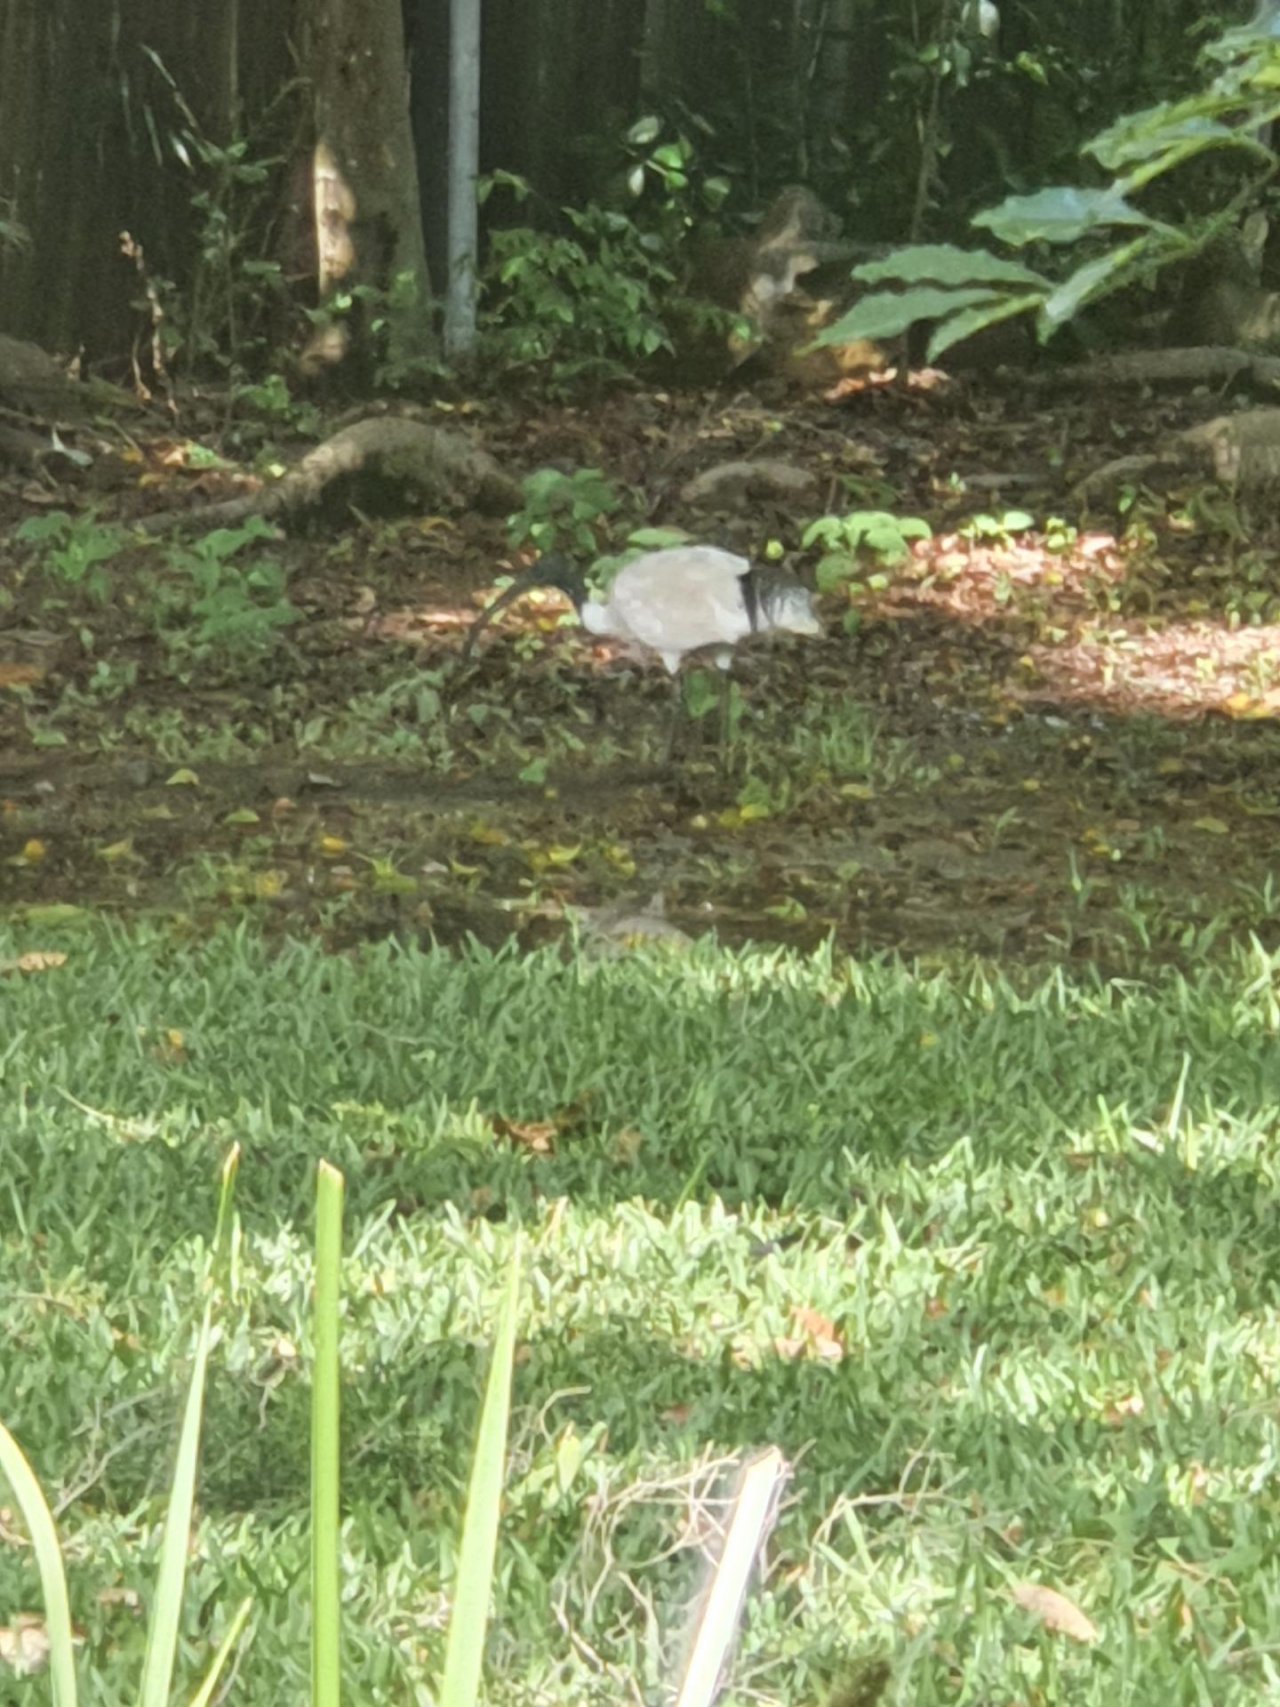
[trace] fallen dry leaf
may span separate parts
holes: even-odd
[[[141,1598],[137,1590],[123,1585],[118,1585],[105,1588],[96,1595],[97,1603],[105,1607],[121,1606],[130,1611],[137,1611],[141,1609]]]
[[[11,857],[8,863],[14,867],[39,865],[47,856],[47,845],[38,838],[30,838],[25,843],[20,853]]]
[[[50,1642],[45,1623],[35,1615],[17,1614],[11,1626],[0,1627],[0,1661],[19,1675],[31,1675],[43,1669],[48,1663]]]
[[[1143,1415],[1145,1408],[1144,1400],[1139,1392],[1116,1399],[1103,1410],[1103,1421],[1110,1426],[1115,1426]]]
[[[829,1361],[840,1361],[844,1354],[844,1347],[835,1324],[818,1312],[806,1306],[795,1306],[792,1311],[792,1320],[799,1333],[797,1337],[783,1337],[775,1340],[774,1347],[776,1354],[789,1362],[807,1356]]]
[[[66,964],[67,954],[56,951],[29,951],[10,961],[0,962],[0,976],[10,976],[14,974],[32,975],[58,968]]]
[[[612,1149],[612,1159],[621,1166],[631,1166],[637,1162],[644,1142],[643,1135],[637,1129],[628,1127],[621,1130],[614,1138]]]
[[[0,688],[20,687],[33,685],[41,680],[45,671],[38,665],[30,663],[0,662]]]
[[[550,1154],[554,1152],[556,1138],[583,1127],[588,1117],[593,1094],[589,1090],[582,1093],[571,1102],[553,1111],[549,1118],[531,1121],[512,1120],[500,1115],[490,1116],[490,1124],[497,1137],[506,1138],[536,1154]]]
[[[554,1121],[534,1121],[528,1122],[510,1121],[502,1117],[494,1117],[491,1123],[496,1136],[505,1138],[535,1154],[551,1154],[554,1150],[554,1142],[559,1130]]]
[[[1095,1643],[1099,1638],[1099,1631],[1083,1612],[1067,1597],[1054,1589],[1032,1583],[1018,1583],[1011,1590],[1015,1604],[1042,1622],[1051,1632],[1062,1634],[1080,1643]]]
[[[815,1340],[841,1345],[839,1334],[835,1324],[829,1318],[806,1306],[796,1306],[792,1312],[792,1318],[798,1328]]]

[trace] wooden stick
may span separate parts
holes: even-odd
[[[770,1448],[746,1464],[721,1554],[700,1618],[693,1647],[675,1707],[711,1707],[718,1694],[747,1593],[751,1572],[777,1515],[778,1497],[789,1467],[778,1448]]]

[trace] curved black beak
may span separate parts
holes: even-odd
[[[535,588],[543,586],[557,587],[566,592],[578,602],[573,583],[578,579],[564,558],[550,554],[519,573],[505,590],[484,609],[470,627],[461,651],[461,659],[464,663],[470,660],[479,635],[501,611]]]
[[[469,628],[461,652],[462,662],[469,662],[480,633],[492,622],[496,615],[538,584],[540,565],[535,564],[517,575],[506,589],[483,610]]]

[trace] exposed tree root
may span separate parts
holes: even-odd
[[[340,482],[395,493],[407,506],[449,503],[498,513],[520,507],[520,486],[505,474],[490,455],[450,430],[402,418],[364,419],[345,427],[309,452],[295,467],[270,486],[198,509],[170,510],[143,518],[138,525],[148,532],[236,525],[255,515],[282,522],[320,504]]]

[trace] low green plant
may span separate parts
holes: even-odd
[[[595,553],[605,522],[619,510],[621,499],[614,484],[599,469],[581,468],[568,475],[552,467],[534,471],[523,482],[524,504],[508,519],[507,534],[513,549],[531,545],[539,551],[561,550],[582,555]]]
[[[127,533],[117,525],[101,522],[93,509],[75,516],[59,510],[27,519],[15,533],[17,542],[39,546],[38,566],[43,573],[66,587],[82,591],[95,603],[104,603],[111,593],[113,583],[104,566],[121,553],[129,543]]]
[[[653,211],[650,222],[668,245],[678,246],[702,217],[715,214],[728,199],[732,187],[730,179],[721,173],[705,173],[689,133],[657,113],[648,113],[633,122],[622,139],[626,194],[635,207]]]
[[[160,141],[191,180],[195,264],[183,286],[149,272],[140,246],[134,245],[134,259],[144,291],[134,306],[149,319],[158,364],[212,367],[238,375],[259,364],[267,354],[271,310],[287,305],[288,291],[281,264],[264,256],[261,238],[281,160],[263,152],[260,142],[244,135],[221,139],[210,136],[160,55],[145,44],[140,48],[163,84],[174,115],[167,125],[159,110],[147,112],[154,140]],[[299,85],[287,83],[274,97],[279,103],[291,100]]]
[[[422,302],[418,279],[409,268],[397,272],[385,286],[368,280],[336,292],[322,304],[308,312],[307,318],[319,329],[349,317],[358,324],[360,338],[375,353],[374,387],[396,390],[436,387],[449,371],[431,334],[431,305]]]
[[[1035,518],[1025,511],[1007,511],[998,516],[985,513],[975,514],[957,530],[959,537],[973,543],[1007,545],[1014,535],[1028,531],[1035,526]]]
[[[288,427],[303,434],[318,436],[323,425],[320,412],[313,402],[300,401],[293,396],[286,378],[281,373],[269,373],[256,383],[246,383],[233,388],[233,396],[237,404],[244,404],[271,422]]]
[[[194,1360],[162,1536],[155,1596],[148,1628],[139,1698],[142,1707],[168,1707],[177,1646],[198,1464],[202,1412],[213,1323],[213,1272],[229,1267],[235,1234],[232,1206],[239,1151],[233,1148],[223,1166],[217,1224],[204,1308],[196,1337]],[[77,1691],[75,1660],[63,1555],[51,1512],[39,1484],[17,1441],[0,1423],[0,1471],[8,1478],[31,1535],[45,1602],[54,1707],[76,1707]],[[247,1600],[239,1606],[226,1636],[210,1664],[196,1700],[209,1701],[252,1607]]]
[[[932,529],[919,517],[899,517],[888,511],[858,510],[842,516],[830,515],[817,518],[806,529],[801,542],[804,549],[819,545],[823,550],[816,569],[816,581],[820,593],[844,593],[852,605],[864,591],[884,591],[891,579],[884,571],[908,560],[912,540],[932,538]],[[857,627],[858,612],[850,609],[845,618],[846,628]]]
[[[100,657],[94,664],[93,671],[83,691],[83,700],[100,704],[115,702],[125,698],[136,688],[138,677],[138,665],[132,660],[117,661]]]
[[[558,394],[580,385],[626,379],[653,360],[746,331],[739,316],[689,293],[686,242],[722,206],[732,187],[723,172],[707,172],[687,131],[656,114],[645,114],[620,139],[620,162],[601,201],[544,212],[543,223],[496,229],[482,276],[482,337],[489,352],[515,374],[523,373]],[[528,181],[501,170],[481,181],[482,202],[500,188],[522,203],[534,198]]]
[[[438,765],[448,763],[453,755],[441,692],[442,672],[417,668],[412,675],[394,679],[382,687],[352,696],[347,702],[294,722],[292,735],[301,750],[348,758],[408,758],[419,764],[428,761]]]
[[[1046,550],[1056,553],[1064,553],[1073,549],[1078,541],[1080,531],[1076,525],[1060,517],[1051,516],[1044,522],[1044,541]]]
[[[232,561],[244,546],[273,536],[270,527],[256,516],[239,528],[214,530],[191,547],[171,550],[167,562],[172,573],[157,582],[153,592],[155,622],[174,662],[201,662],[216,656],[239,660],[260,655],[273,643],[279,630],[297,620],[298,610],[287,600],[287,576],[281,564],[264,556],[246,565]]]

